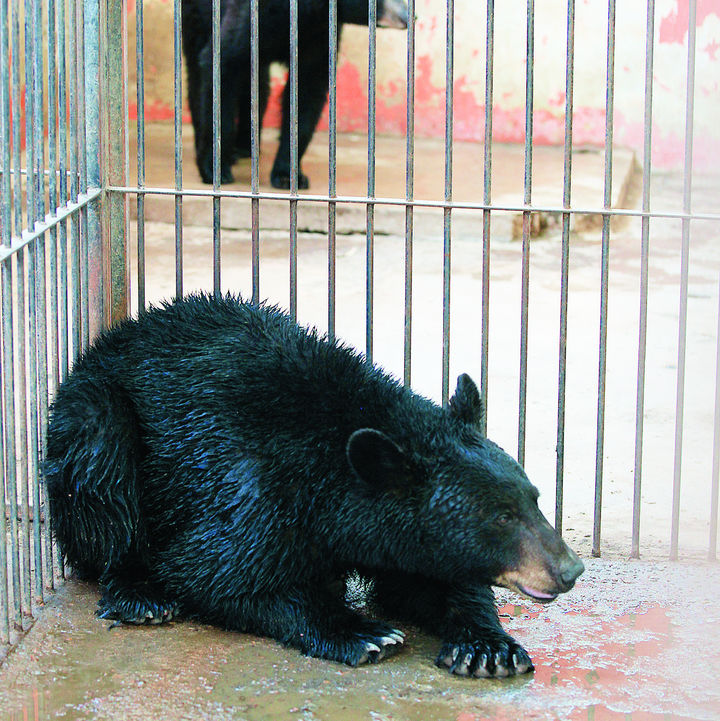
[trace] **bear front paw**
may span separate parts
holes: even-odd
[[[480,678],[500,678],[527,673],[533,671],[534,667],[529,656],[523,647],[516,643],[512,639],[495,641],[477,641],[466,643],[444,643],[435,662],[438,667],[448,669],[450,673],[461,676]]]

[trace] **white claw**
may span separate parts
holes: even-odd
[[[399,629],[392,629],[392,635],[397,635],[403,638],[404,638],[406,634],[401,630]]]
[[[395,638],[391,636],[385,636],[380,639],[381,644],[384,645],[395,645],[397,642],[396,638]]]
[[[394,633],[389,634],[390,638],[395,639],[393,640],[397,643],[403,644],[405,639],[403,638],[405,637],[395,632],[392,632]]]
[[[366,642],[365,650],[369,653],[370,652],[379,652],[382,650],[377,645],[371,642]]]
[[[507,668],[500,664],[500,655],[498,652],[495,656],[495,665],[496,667],[495,672],[495,676],[501,678],[506,677],[510,674]]]

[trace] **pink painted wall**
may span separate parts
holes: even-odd
[[[683,161],[689,0],[657,0],[655,21],[653,123],[653,166],[661,168],[681,168]],[[607,25],[607,3],[600,0],[576,0],[574,115],[574,144],[603,146],[605,137],[605,96]],[[567,0],[535,0],[534,141],[538,144],[562,144],[564,138],[566,31]],[[495,43],[493,137],[498,142],[523,143],[525,138],[525,49],[526,3],[516,0],[495,2]],[[646,0],[625,0],[617,4],[615,70],[615,144],[641,151],[643,142]],[[483,141],[484,128],[486,8],[483,0],[455,0],[454,138]],[[717,170],[720,153],[720,0],[697,0],[694,165],[700,172]],[[416,0],[415,131],[418,136],[445,137],[445,76],[446,0]],[[395,30],[378,30],[376,124],[379,133],[404,134],[406,129],[406,34]],[[367,132],[367,99],[368,29],[347,26],[343,32],[337,84],[338,128],[341,132]],[[145,0],[146,23],[152,23],[153,33],[146,33],[146,119],[164,120],[172,116],[171,38],[158,29],[170,21],[172,8],[167,0]],[[265,127],[279,124],[279,94],[285,78],[280,70],[273,77],[274,94],[265,119]],[[327,108],[321,126],[327,127]],[[131,36],[135,18],[129,24]]]

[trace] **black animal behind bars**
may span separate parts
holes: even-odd
[[[232,165],[235,158],[250,156],[251,128],[251,87],[250,0],[221,0],[220,96],[221,100],[221,183],[233,182]],[[327,97],[329,76],[329,0],[298,0],[298,188],[308,188],[308,178],[300,170],[300,161],[313,135]],[[212,0],[182,0],[183,48],[187,63],[189,104],[195,133],[196,159],[203,182],[213,183],[212,108]],[[290,60],[290,40],[289,0],[259,0],[259,120],[261,124],[270,91],[270,64],[276,61],[288,67]],[[280,143],[271,173],[271,182],[274,187],[288,189],[290,184],[290,88],[288,81],[283,94]],[[377,26],[403,28],[407,26],[407,8],[405,0],[377,0]],[[338,0],[338,38],[343,24],[368,25],[368,0]]]
[[[532,670],[530,656],[500,625],[490,584],[500,584],[545,603],[571,588],[584,566],[539,512],[536,491],[519,465],[478,430],[483,408],[476,386],[468,376],[462,375],[447,410],[413,393],[348,348],[300,328],[278,309],[196,295],[121,323],[98,339],[61,386],[52,407],[44,472],[54,533],[70,564],[81,574],[101,581],[100,615],[127,623],[160,623],[180,612],[229,628],[269,636],[311,655],[355,665],[379,660],[400,648],[405,635],[394,627],[351,610],[344,602],[344,581],[353,573],[372,582],[374,599],[382,614],[418,625],[443,638],[437,663],[459,675],[504,676]]]

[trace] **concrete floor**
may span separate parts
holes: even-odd
[[[529,650],[537,669],[532,675],[502,680],[469,680],[452,677],[432,664],[440,642],[408,627],[404,651],[380,664],[353,669],[329,662],[309,659],[267,640],[188,622],[176,622],[160,627],[124,627],[108,630],[108,622],[93,617],[98,588],[71,580],[55,596],[3,670],[0,691],[0,717],[9,721],[189,719],[256,721],[299,719],[306,721],[470,721],[500,720],[625,721],[715,720],[720,718],[720,687],[717,682],[720,632],[720,567],[716,564],[676,564],[591,560],[575,590],[545,608],[507,595],[501,602],[502,624]]]
[[[557,719],[600,721],[720,718],[720,692],[715,675],[720,656],[720,565],[706,562],[711,481],[720,252],[718,223],[694,222],[689,270],[688,330],[680,527],[681,563],[667,563],[673,476],[681,224],[654,218],[651,224],[649,319],[641,539],[642,561],[628,561],[632,507],[639,292],[639,220],[614,224],[610,253],[608,372],[604,459],[602,559],[590,559],[594,499],[601,246],[593,221],[574,227],[570,260],[564,533],[589,567],[574,590],[546,608],[502,596],[503,622],[533,656],[537,670],[531,677],[493,681],[454,679],[431,664],[439,642],[410,628],[404,652],[376,666],[353,669],[305,658],[270,641],[181,621],[164,627],[113,629],[94,617],[97,587],[70,580],[55,594],[28,635],[0,669],[0,719],[240,719],[248,721],[366,719],[374,721]],[[559,227],[551,224],[531,245],[529,356],[526,470],[541,491],[541,508],[552,518],[555,486],[560,256]],[[517,449],[521,248],[512,238],[516,213],[495,212],[492,221],[488,435],[513,454]],[[412,385],[436,401],[440,396],[442,312],[442,211],[417,211],[413,265]],[[453,212],[450,377],[464,371],[480,376],[481,218],[477,213]],[[404,208],[377,209],[375,249],[375,360],[400,377],[403,366]],[[361,349],[365,343],[365,208],[361,205],[339,209],[337,256],[337,333]],[[301,201],[298,244],[298,320],[325,328],[327,323],[327,208]],[[146,231],[147,297],[153,303],[173,294],[175,273],[173,202],[148,198]],[[264,201],[261,207],[261,297],[288,305],[288,202]],[[222,200],[222,287],[250,295],[249,207],[244,199]],[[184,291],[212,287],[210,200],[185,198],[183,235]],[[522,196],[522,164],[518,149],[497,148],[493,201],[518,204]],[[379,139],[379,196],[404,196],[404,142]],[[601,154],[577,153],[574,206],[597,207],[602,190]],[[560,203],[562,150],[540,148],[535,159],[537,202]],[[457,198],[480,198],[482,147],[460,144],[455,148]],[[442,144],[419,142],[417,197],[442,198]],[[363,195],[364,142],[345,137],[338,168],[340,193]],[[681,178],[657,173],[653,181],[653,209],[679,210],[682,200]],[[173,186],[167,146],[154,141],[148,159],[148,186]],[[633,203],[633,159],[628,152],[617,162],[616,205]],[[720,178],[698,178],[694,186],[694,209],[716,212]],[[304,165],[314,192],[322,192],[324,138],[319,134]],[[261,180],[266,179],[274,150],[271,137],[264,143]],[[187,187],[199,187],[190,152],[184,160]],[[247,188],[248,165],[236,165],[237,188]],[[155,139],[167,136],[167,128],[155,128]]]

